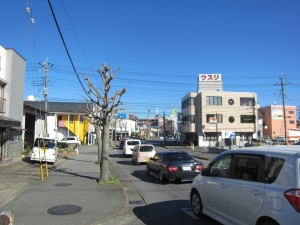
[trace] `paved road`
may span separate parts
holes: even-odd
[[[146,174],[146,165],[132,165],[130,157],[124,158],[122,155],[122,150],[115,149],[111,155],[118,166],[125,175],[127,179],[131,182],[138,191],[145,203],[145,206],[141,206],[143,209],[143,213],[134,224],[137,225],[145,224],[154,225],[163,224],[161,225],[170,224],[174,225],[189,224],[198,224],[200,223],[204,225],[220,225],[219,223],[207,217],[201,219],[194,216],[189,205],[189,192],[191,184],[190,181],[179,183],[174,182],[164,183],[159,182],[155,177]],[[159,146],[159,142],[155,149],[158,152],[167,150],[164,148]],[[205,166],[210,162],[207,160],[201,160]],[[132,211],[138,210],[140,208],[136,208]]]

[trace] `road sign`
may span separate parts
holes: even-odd
[[[118,114],[117,118],[120,119],[125,119],[126,117],[126,113],[118,113]]]
[[[235,138],[235,132],[233,131],[222,131],[222,138]]]

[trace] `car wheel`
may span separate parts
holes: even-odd
[[[159,170],[158,175],[158,180],[161,182],[165,181],[164,180],[163,174],[161,170]]]
[[[201,198],[198,192],[194,190],[192,193],[191,198],[191,203],[192,209],[195,215],[199,217],[202,217],[203,215],[203,207],[202,203]]]
[[[268,221],[265,221],[261,224],[264,225],[277,225],[279,224],[275,222],[270,220],[266,220]]]

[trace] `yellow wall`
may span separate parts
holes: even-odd
[[[62,120],[65,121],[65,127],[69,129],[70,132],[74,133],[74,135],[79,137],[81,141],[87,144],[86,135],[87,131],[88,133],[89,126],[89,122],[86,120],[84,120],[80,123],[78,116],[79,115],[74,115],[73,117],[73,121],[68,121],[68,115],[59,115],[62,116]]]

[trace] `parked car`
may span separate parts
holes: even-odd
[[[128,139],[124,141],[123,152],[123,156],[126,157],[128,155],[132,155],[132,149],[133,149],[135,145],[137,145],[141,144],[140,140],[138,139]]]
[[[146,170],[147,174],[152,174],[157,177],[159,181],[170,181],[179,180],[177,181],[186,180],[191,180],[198,175],[203,168],[203,163],[196,160],[191,156],[187,153],[183,151],[167,151],[165,152],[160,152],[156,154],[153,158],[151,158],[147,161]]]
[[[60,142],[71,144],[77,144],[79,147],[81,144],[81,142],[79,138],[75,136],[70,136],[63,138]]]
[[[141,140],[140,138],[141,144],[146,144],[146,139],[145,138],[141,138]]]
[[[156,151],[154,146],[149,144],[140,144],[135,146],[132,151],[132,163],[134,163],[137,165],[139,165],[141,163],[145,163],[156,154]]]
[[[270,144],[267,143],[265,139],[261,139],[259,138],[257,139],[252,139],[251,144],[251,146],[267,146]]]
[[[49,162],[53,164],[57,161],[57,153],[58,155],[57,143],[55,139],[49,138],[36,138],[32,148],[31,159],[32,162],[37,161]]]
[[[201,217],[204,214],[226,225],[238,224],[251,225],[294,225],[299,224],[300,216],[300,185],[299,181],[300,173],[299,169],[300,163],[300,151],[298,146],[267,146],[263,148],[257,147],[234,150],[224,152],[215,157],[209,164],[193,181],[190,191],[190,203],[194,214]]]

